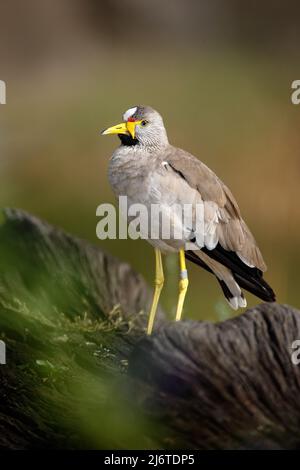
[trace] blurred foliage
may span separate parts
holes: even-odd
[[[182,47],[187,51],[194,47],[200,54],[213,48],[219,49],[225,44],[231,48],[242,48],[246,51],[254,51],[256,55],[266,54],[276,57],[280,52],[283,56],[290,55],[297,59],[298,55],[297,46],[300,34],[298,20],[300,8],[298,0],[271,0],[244,2],[237,0],[167,0],[163,2],[159,0],[131,0],[127,3],[116,0],[30,0],[24,2],[18,0],[3,2],[0,19],[0,60],[2,73],[9,74],[13,71],[23,74],[32,72],[32,68],[50,71],[62,65],[69,65],[92,54],[97,54],[99,61],[105,60],[111,52],[123,50],[133,70],[136,58],[143,57],[145,50],[166,51],[178,51]]]
[[[69,248],[60,257],[60,264],[54,262],[55,256],[52,250],[53,242],[58,253],[61,249],[63,236],[51,241],[41,232],[18,233],[21,226],[10,221],[0,227],[0,338],[5,341],[7,348],[7,365],[0,367],[0,382],[2,394],[2,402],[0,412],[0,428],[4,415],[11,427],[7,429],[7,442],[13,441],[12,448],[16,445],[13,440],[26,424],[26,437],[17,439],[18,446],[31,447],[54,448],[158,448],[159,429],[143,417],[141,411],[133,405],[134,401],[130,397],[132,393],[127,378],[128,357],[131,349],[142,333],[134,324],[134,318],[126,321],[117,307],[105,316],[92,299],[97,294],[92,291],[94,271],[91,265],[85,293],[79,281],[80,275],[75,276],[69,261],[77,257],[78,271],[84,277],[88,276],[76,248],[78,241],[69,244]],[[63,279],[63,284],[60,288],[55,280]]]

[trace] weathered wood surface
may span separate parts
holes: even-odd
[[[141,275],[137,274],[127,263],[121,262],[92,244],[71,236],[59,229],[48,224],[29,214],[20,210],[6,209],[4,213],[6,223],[2,225],[0,235],[0,251],[2,262],[1,280],[0,291],[9,290],[13,288],[31,297],[34,302],[36,298],[59,302],[56,307],[63,308],[67,305],[72,308],[67,313],[71,316],[80,314],[88,308],[91,315],[98,319],[104,318],[114,309],[116,305],[120,305],[125,318],[129,315],[133,316],[148,307],[151,301],[151,294]]]
[[[300,318],[298,310],[277,304],[262,304],[240,316],[218,324],[203,322],[185,321],[177,323],[164,321],[162,311],[156,332],[150,337],[145,337],[144,328],[151,294],[141,277],[124,264],[84,241],[76,239],[21,211],[6,210],[4,223],[0,228],[0,336],[7,344],[7,366],[0,366],[0,448],[128,448],[132,447],[153,448],[300,448],[300,366],[293,365],[291,358],[293,341],[300,338]]]
[[[141,407],[169,424],[174,432],[174,442],[187,442],[194,448],[300,448],[300,366],[294,365],[291,360],[292,344],[295,340],[300,338],[300,312],[288,306],[281,305],[275,304],[262,304],[249,310],[239,317],[216,324],[185,321],[178,323],[169,323],[161,327],[159,332],[152,337],[142,339],[135,349],[130,359],[130,373],[139,385],[137,389]]]
[[[119,261],[91,244],[70,236],[62,231],[22,211],[7,209],[4,213],[4,222],[0,227],[0,338],[7,343],[7,364],[0,366],[0,448],[56,447],[60,448],[101,447],[105,441],[107,447],[124,445],[127,429],[122,430],[114,436],[105,431],[102,416],[107,410],[111,411],[118,401],[120,419],[123,419],[121,399],[110,394],[111,382],[123,375],[127,366],[126,359],[142,332],[147,320],[146,314],[153,294],[140,275],[133,271],[129,265]],[[85,430],[85,420],[93,420],[93,414],[97,422]],[[81,412],[87,411],[87,416],[82,416]],[[139,428],[135,439],[139,440]],[[164,315],[159,312],[158,319]]]

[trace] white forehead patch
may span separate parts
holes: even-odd
[[[123,120],[126,121],[136,113],[137,109],[137,107],[134,107],[129,109],[124,113],[123,118]]]

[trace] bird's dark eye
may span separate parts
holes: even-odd
[[[148,123],[148,121],[146,120],[142,120],[141,122],[141,126],[146,126]]]

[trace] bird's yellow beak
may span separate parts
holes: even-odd
[[[104,130],[101,134],[104,135],[122,134],[129,135],[129,133],[134,140],[135,137],[135,131],[136,125],[140,124],[141,121],[127,121],[129,122],[124,122],[108,128]]]

